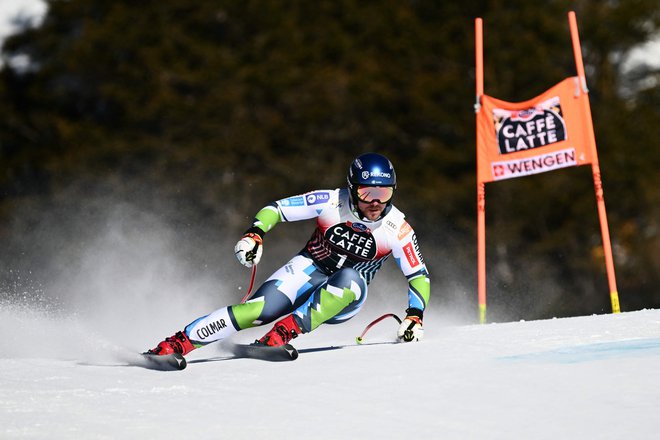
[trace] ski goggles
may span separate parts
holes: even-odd
[[[361,201],[365,203],[371,203],[375,201],[382,203],[386,203],[392,198],[394,191],[394,187],[378,186],[365,186],[361,185],[357,187],[357,198]]]

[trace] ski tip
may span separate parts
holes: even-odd
[[[299,354],[298,350],[296,348],[289,344],[285,344],[284,348],[287,352],[288,353],[291,360],[295,360],[298,358]]]
[[[177,353],[173,355],[174,359],[175,359],[176,365],[177,370],[182,370],[186,368],[187,364],[187,362],[183,355]]]
[[[140,366],[151,369],[166,371],[182,370],[186,368],[187,364],[186,359],[181,354],[177,353],[162,356],[147,352],[142,354],[144,364],[140,364]]]

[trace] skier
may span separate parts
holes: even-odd
[[[430,296],[429,276],[413,230],[392,202],[396,184],[396,174],[391,162],[381,154],[367,153],[356,158],[350,166],[347,178],[349,187],[332,190],[317,190],[279,200],[263,208],[257,213],[253,223],[235,246],[235,256],[246,268],[258,264],[262,255],[264,235],[279,223],[316,218],[316,229],[303,249],[262,284],[247,302],[221,308],[192,322],[181,331],[161,342],[147,353],[162,355],[177,353],[184,355],[197,348],[225,338],[240,330],[269,323],[283,317],[255,345],[282,346],[299,335],[313,331],[323,323],[334,324],[344,322],[358,313],[367,298],[367,286],[391,253],[408,282],[408,309],[396,336],[405,343],[423,338],[422,315]]]

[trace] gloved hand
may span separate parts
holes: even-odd
[[[247,267],[251,267],[259,263],[263,251],[262,242],[262,237],[258,234],[254,232],[247,232],[237,243],[235,247],[235,255],[240,263]]]
[[[410,308],[406,310],[407,316],[402,322],[398,330],[397,335],[399,339],[405,342],[418,341],[422,339],[424,332],[422,324],[423,312],[422,310],[415,308]]]

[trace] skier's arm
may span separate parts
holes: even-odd
[[[252,225],[244,234],[235,246],[235,255],[239,262],[247,267],[251,267],[259,263],[263,250],[263,238],[266,232],[276,225],[281,219],[279,212],[276,204],[271,204],[261,209],[256,215]]]
[[[406,312],[406,316],[401,325],[397,337],[407,342],[420,339],[424,336],[422,323],[424,311],[430,298],[430,279],[413,230],[406,222],[401,227],[398,240],[393,247],[392,252],[401,270],[408,281],[408,308]]]
[[[427,273],[409,280],[409,288],[408,292],[409,306],[406,310],[406,316],[402,322],[397,333],[398,338],[405,342],[418,341],[423,338],[423,314],[425,307],[428,302],[430,294],[430,280]]]
[[[263,251],[263,239],[266,233],[279,223],[284,222],[316,218],[326,205],[337,202],[337,190],[318,190],[282,199],[266,206],[257,212],[251,226],[235,246],[235,254],[240,263],[248,267],[258,264]]]
[[[270,231],[276,224],[282,221],[282,215],[278,207],[277,202],[274,202],[261,209],[255,216],[251,228],[246,231],[246,233],[253,232],[259,234],[262,239],[266,232]]]

